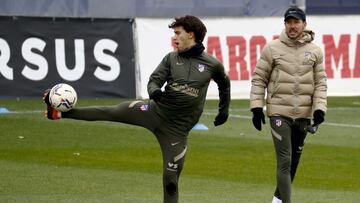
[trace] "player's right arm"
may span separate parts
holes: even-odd
[[[218,114],[215,118],[214,125],[217,126],[222,124],[226,122],[228,118],[229,114],[229,107],[231,98],[230,89],[230,82],[229,78],[226,74],[223,66],[218,60],[217,63],[217,67],[216,72],[213,76],[213,80],[217,83],[218,86],[219,96]]]
[[[156,91],[161,91],[162,86],[167,82],[170,71],[170,64],[169,57],[170,59],[170,54],[167,54],[160,63],[150,76],[149,81],[147,85],[148,94],[151,95]]]

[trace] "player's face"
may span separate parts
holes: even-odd
[[[172,38],[173,41],[177,50],[180,51],[180,52],[190,48],[191,47],[195,44],[195,40],[193,32],[186,32],[182,26],[177,27],[173,28],[174,30],[174,35]]]
[[[285,30],[288,37],[293,40],[296,40],[302,37],[302,33],[303,31],[306,27],[306,22],[303,21],[295,18],[290,18],[285,21]]]

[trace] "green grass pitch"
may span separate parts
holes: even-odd
[[[43,117],[44,106],[41,99],[11,100],[2,99],[0,103],[0,107],[5,107],[12,112],[0,114],[0,202],[96,202],[157,203],[162,202],[162,167],[160,149],[154,136],[143,128],[123,124],[107,122],[92,122],[68,120],[50,121]],[[230,117],[226,124],[215,128],[212,123],[216,113],[217,101],[208,100],[200,122],[209,127],[209,131],[191,131],[189,138],[189,147],[179,186],[180,192],[180,202],[187,203],[258,203],[271,202],[275,184],[275,164],[274,151],[268,123],[261,132],[256,131],[251,122],[251,114],[248,109],[249,100],[233,100],[231,104]],[[360,201],[360,97],[330,97],[328,101],[328,110],[325,123],[320,126],[317,134],[308,136],[298,172],[293,185],[293,203],[312,202],[324,202],[329,203],[346,202],[356,203]],[[116,99],[80,99],[77,106],[100,105],[111,105],[123,101]]]

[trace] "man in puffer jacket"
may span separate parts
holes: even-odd
[[[274,195],[273,202],[280,202],[287,203],[291,202],[291,184],[295,176],[296,171],[304,145],[304,141],[307,133],[306,129],[310,124],[313,118],[313,126],[316,127],[324,121],[325,113],[327,109],[327,91],[326,76],[323,65],[323,54],[319,47],[312,43],[315,34],[310,30],[306,30],[306,17],[304,12],[300,8],[292,7],[285,12],[284,19],[285,28],[278,39],[272,41],[265,46],[258,61],[252,77],[252,83],[250,99],[250,105],[253,116],[252,120],[254,126],[257,130],[261,131],[262,124],[265,124],[265,117],[263,112],[265,93],[265,88],[267,92],[266,99],[267,115],[270,119],[271,131],[276,154],[277,166],[277,171],[276,175],[277,185]]]

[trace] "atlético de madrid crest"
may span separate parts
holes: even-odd
[[[280,119],[276,119],[275,122],[276,126],[280,127],[282,125],[282,121]]]
[[[307,51],[305,51],[304,56],[307,61],[309,61],[311,57],[311,52]]]
[[[199,72],[203,72],[205,69],[205,65],[203,64],[198,64],[198,68]]]
[[[313,63],[311,60],[312,53],[310,51],[306,51],[305,50],[304,55],[303,65],[312,65]]]

